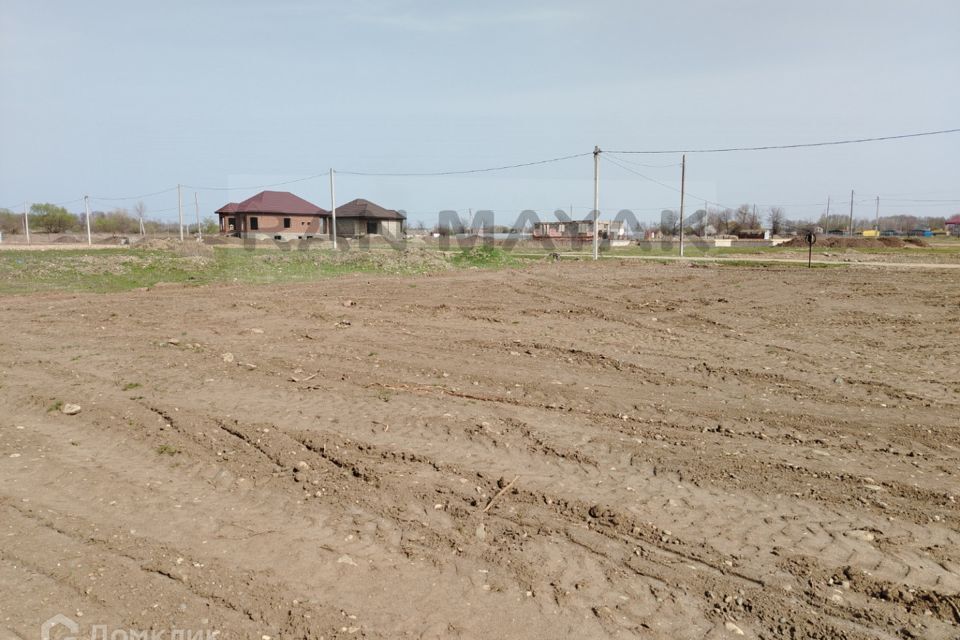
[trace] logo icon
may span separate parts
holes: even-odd
[[[41,640],[51,640],[51,632],[54,627],[61,625],[65,627],[72,634],[77,634],[79,631],[79,624],[73,620],[62,614],[57,614],[44,622],[41,627]],[[74,636],[66,636],[61,640],[75,640]]]

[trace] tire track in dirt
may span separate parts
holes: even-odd
[[[412,604],[371,587],[370,601],[385,612],[358,614],[360,633],[410,632],[473,637],[509,636],[508,620],[520,616],[539,637],[618,635],[673,638],[732,634],[726,623],[769,637],[955,637],[957,512],[950,486],[958,471],[957,440],[948,415],[960,392],[945,364],[958,352],[947,344],[933,360],[932,340],[958,328],[947,296],[930,296],[934,284],[888,273],[878,290],[873,276],[652,266],[555,265],[518,273],[447,274],[400,297],[394,289],[414,280],[358,277],[307,285],[138,294],[137,306],[112,319],[107,311],[134,294],[89,298],[48,296],[5,311],[29,329],[22,344],[0,336],[0,402],[39,419],[58,397],[83,397],[84,413],[73,419],[48,414],[43,420],[82,425],[79,450],[110,437],[155,460],[148,470],[182,470],[190,484],[220,497],[221,542],[278,547],[244,557],[215,556],[231,573],[257,576],[293,597],[301,583],[326,593],[341,579],[344,607],[355,612],[366,566],[433,587],[422,594],[431,604]],[[169,559],[164,550],[206,564],[198,539],[172,545],[155,530],[143,553]],[[352,562],[312,577],[296,565],[327,566],[293,558],[316,550],[335,559],[350,544]],[[240,502],[289,522],[269,526],[234,511]],[[870,338],[909,327],[892,349],[871,344]],[[328,625],[303,627],[316,634],[349,622],[322,608]],[[883,289],[885,313],[855,311]],[[424,618],[419,625],[398,626],[395,617],[414,611]],[[72,444],[50,440],[44,446],[66,458]],[[71,489],[63,495],[79,497],[77,512],[101,513]],[[0,429],[0,454],[19,444]],[[109,322],[119,337],[104,342],[100,328]],[[269,559],[282,568],[271,579],[263,567]],[[17,520],[20,531],[41,530],[29,520]],[[48,480],[65,483],[79,465]],[[268,620],[275,628],[286,624],[282,611]],[[851,322],[862,335],[843,335]],[[749,304],[730,303],[747,291]],[[177,454],[155,454],[164,445]]]

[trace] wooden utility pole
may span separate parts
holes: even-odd
[[[89,201],[89,196],[85,195],[84,198],[85,213],[86,223],[86,231],[87,235],[88,245],[92,245],[91,227]]]
[[[880,203],[880,199],[878,195],[876,198],[876,204],[875,225],[876,229],[879,235],[879,219]]]
[[[184,239],[184,230],[183,215],[182,196],[182,192],[181,185],[177,184],[178,202],[179,230],[179,236],[181,241],[185,240]]]
[[[331,206],[332,220],[332,234],[333,248],[337,249],[336,211],[334,171],[331,167],[329,171],[330,183]]]
[[[198,193],[195,191],[195,207],[197,228],[198,239],[202,240],[202,234],[200,216],[198,197]]]
[[[854,234],[853,230],[854,218],[854,190],[851,190],[850,204],[849,225],[849,232],[848,234],[851,238]]]
[[[682,258],[684,254],[684,211],[685,189],[685,154],[682,155],[681,172],[680,208],[679,217],[679,254]]]
[[[30,234],[29,219],[27,203],[25,201],[23,206],[24,210],[24,224],[26,240],[28,245],[31,243]]]
[[[594,193],[593,216],[593,259],[598,260],[599,242],[598,224],[599,222],[599,161],[601,150],[599,146],[595,146],[594,153]]]

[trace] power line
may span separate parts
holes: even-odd
[[[78,202],[82,202],[84,200],[83,196],[75,199],[53,203],[49,203],[55,206],[64,206],[69,204],[73,204]]]
[[[621,163],[617,159],[608,156],[606,159],[622,169],[623,169],[644,179],[659,185],[681,194],[681,189],[647,176]],[[724,208],[730,208],[725,205],[691,193],[685,190],[686,195],[709,204]]]
[[[960,132],[960,128],[952,129],[887,136],[807,143],[755,146],[694,149],[652,150],[627,150],[613,151],[609,153],[632,154],[669,154],[692,153],[720,153],[742,151],[758,151],[817,147],[885,141],[956,133]]]
[[[99,197],[91,196],[91,199],[99,201],[118,201],[140,199],[167,193],[176,190],[176,187],[172,187],[165,189],[149,193],[132,196],[122,197]]]
[[[276,183],[251,186],[212,187],[206,186],[182,185],[182,187],[201,191],[220,191],[247,190],[262,189],[279,186],[283,186],[315,179],[328,176],[328,172],[325,172],[301,178]],[[177,189],[175,187],[169,190],[172,191]]]
[[[960,199],[917,199],[895,198],[883,198],[884,201],[895,202],[920,203],[920,202],[931,203],[960,203]]]
[[[581,153],[530,162],[508,165],[474,169],[427,172],[365,172],[336,170],[337,174],[360,176],[403,177],[415,177],[438,176],[458,175],[491,172],[539,165],[558,162],[593,155],[593,152]]]
[[[647,168],[663,168],[680,167],[681,163],[651,164],[640,163],[635,161],[629,160],[625,158],[618,158],[619,161],[625,163],[635,166]],[[604,153],[617,153],[619,152],[614,152],[604,151]]]

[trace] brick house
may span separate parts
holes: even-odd
[[[332,229],[331,213],[289,192],[263,191],[239,203],[229,203],[216,211],[219,217],[220,229],[221,234],[244,238],[288,240],[329,237]]]
[[[338,237],[360,237],[368,235],[381,235],[393,238],[401,238],[405,230],[405,215],[398,211],[390,210],[364,199],[356,199],[336,208],[336,229]]]
[[[593,240],[593,219],[584,220],[558,221],[537,222],[534,226],[532,235],[533,239],[546,239]],[[606,220],[597,220],[598,236],[602,239],[612,239],[621,237],[625,234],[624,221],[616,220],[612,221]]]

